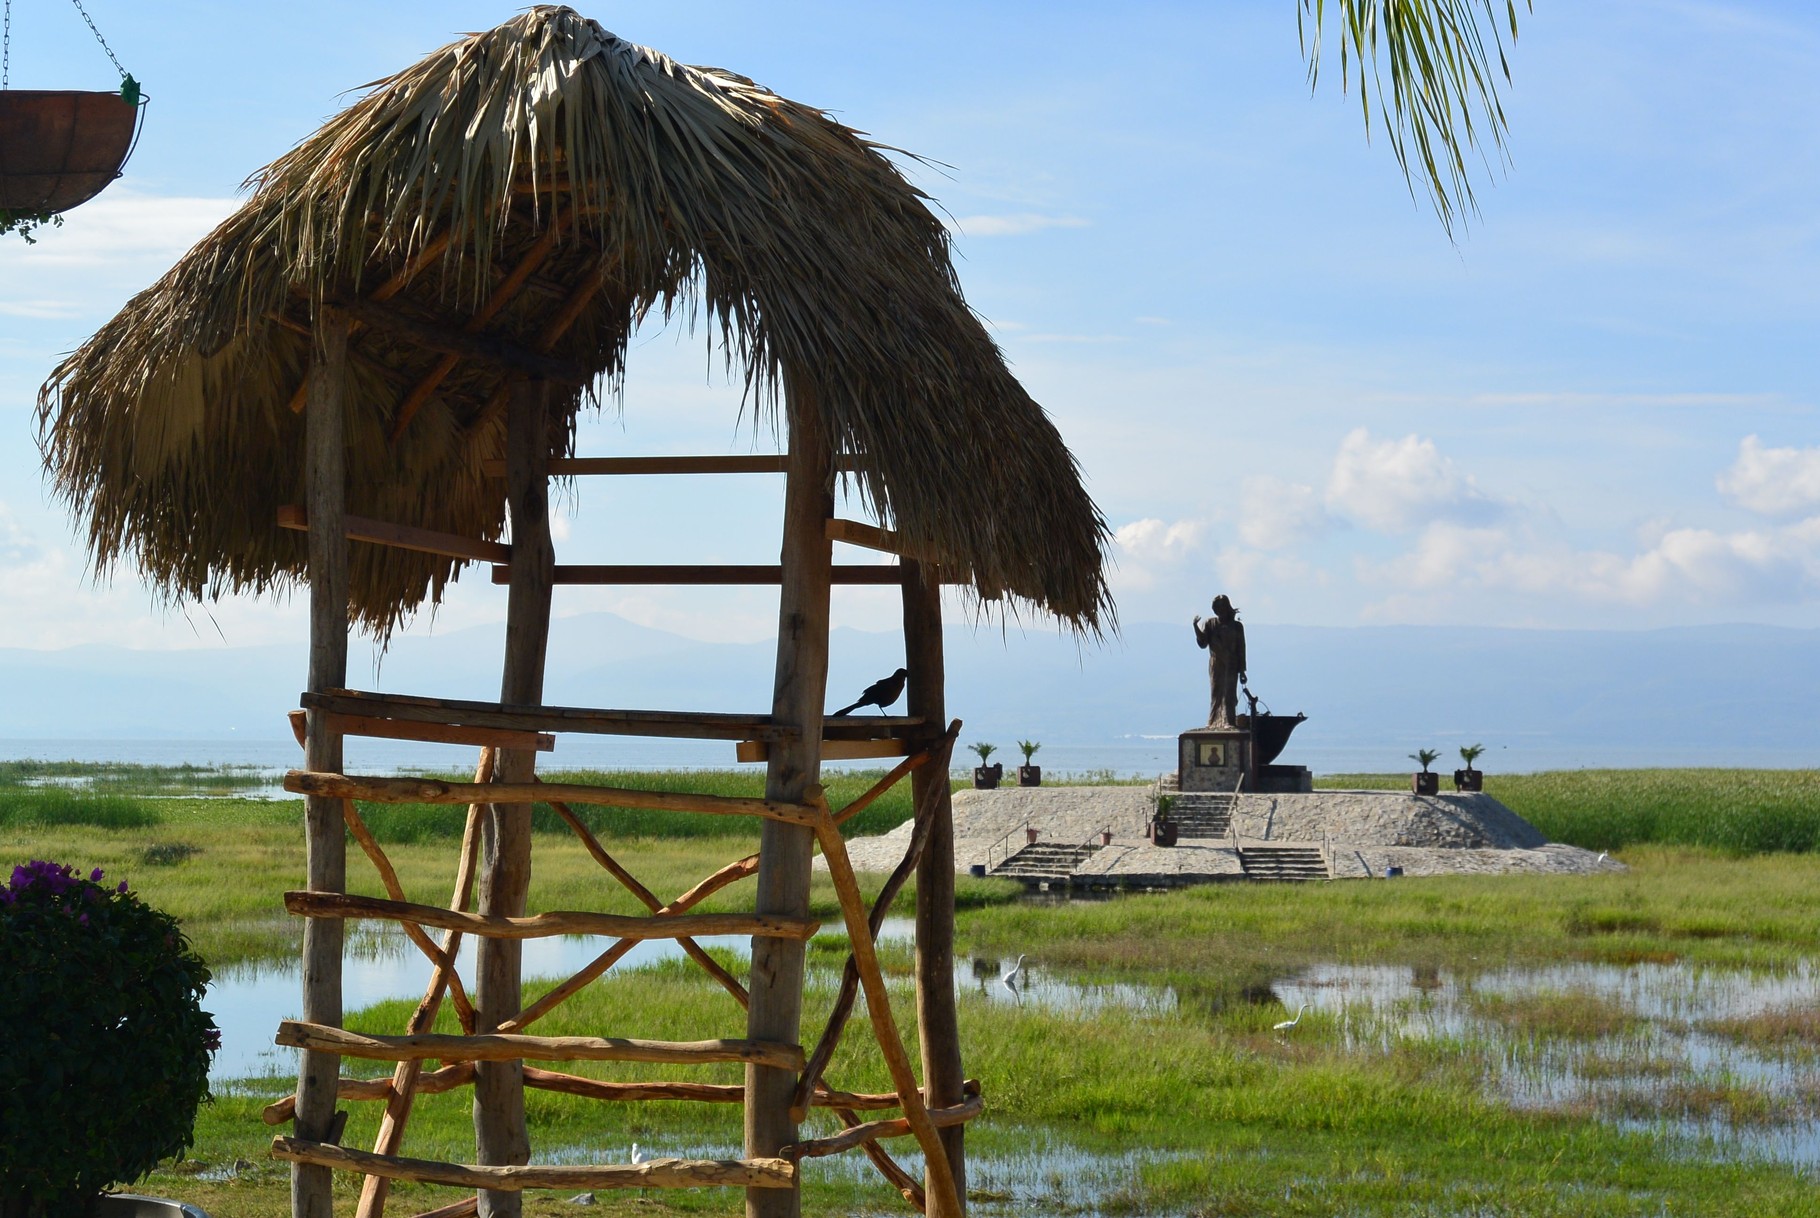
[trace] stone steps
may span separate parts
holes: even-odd
[[[1177,794],[1171,797],[1170,818],[1177,827],[1178,839],[1219,839],[1228,836],[1237,797],[1231,793],[1198,792]]]
[[[1070,845],[1052,842],[1037,842],[1026,846],[997,866],[989,873],[994,876],[1031,880],[1068,880],[1085,860],[1101,848],[1097,843]]]
[[[1314,845],[1246,845],[1239,849],[1239,861],[1248,881],[1300,881],[1331,878],[1322,848]]]

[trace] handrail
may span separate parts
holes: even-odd
[[[1009,860],[1014,852],[1006,848],[1002,858],[995,864],[994,855],[1021,831],[1027,833],[1032,826],[1028,822],[1023,826],[1014,828],[987,849],[986,871],[988,875],[992,874],[996,867]]]

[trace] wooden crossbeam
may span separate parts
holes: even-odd
[[[273,1158],[416,1182],[510,1192],[534,1189],[679,1188],[726,1187],[790,1188],[795,1182],[796,1166],[783,1159],[713,1160],[659,1159],[636,1165],[570,1166],[475,1166],[369,1153],[332,1144],[278,1136],[272,1141]]]
[[[900,757],[907,754],[911,746],[906,741],[889,739],[864,741],[825,740],[819,754],[823,760],[846,760]],[[763,741],[741,741],[736,746],[736,760],[740,762],[763,762],[769,760],[771,744]]]
[[[663,902],[614,858],[584,821],[562,800],[551,802],[551,807],[570,827],[593,858],[656,916],[669,916]],[[744,1010],[749,1004],[749,994],[737,979],[692,938],[684,936],[678,939],[679,946],[691,959],[729,992]]]
[[[867,915],[843,838],[830,812],[815,828],[848,932],[850,947],[864,993],[874,1034],[902,1103],[905,1118],[924,1154],[930,1204],[935,1214],[957,1216],[965,1213],[946,1151],[930,1118],[894,1018]],[[817,800],[822,798],[819,788],[812,795]]]
[[[435,975],[446,984],[466,1030],[474,1030],[474,1010],[457,973],[455,952],[458,940],[445,948],[434,944],[415,920],[402,924],[406,935],[430,960],[435,967]],[[354,802],[345,799],[341,801],[345,825],[371,861],[391,899],[387,904],[404,902],[404,894],[400,881],[387,856],[360,816]],[[346,894],[318,894],[342,897]]]
[[[274,1044],[370,1060],[508,1061],[517,1059],[543,1061],[627,1061],[667,1064],[705,1064],[721,1062],[749,1062],[793,1071],[802,1068],[804,1057],[800,1045],[752,1039],[726,1039],[680,1042],[594,1037],[548,1037],[494,1034],[466,1035],[426,1034],[403,1036],[367,1035],[325,1025],[286,1020],[280,1023]]]
[[[529,246],[520,261],[493,291],[464,327],[469,333],[481,331],[518,293],[551,253],[561,230],[572,214],[570,208],[553,213],[550,224]],[[445,354],[425,377],[418,382],[400,403],[387,440],[395,443],[416,414],[458,364],[459,357]]]
[[[796,1161],[805,1158],[833,1155],[882,1138],[907,1136],[913,1132],[909,1120],[900,1117],[869,1122],[849,1127],[839,1134],[796,1143],[785,1147],[780,1153],[781,1157]],[[938,1128],[962,1124],[983,1112],[983,1098],[975,1094],[960,1104],[942,1108],[928,1108],[928,1116],[932,1125]]]
[[[510,562],[511,547],[506,544],[352,515],[344,515],[345,536],[350,539],[440,556],[497,564]],[[308,532],[307,510],[300,505],[283,505],[277,511],[277,522],[281,528]]]
[[[744,1102],[745,1088],[738,1084],[706,1084],[666,1081],[660,1082],[615,1083],[526,1066],[525,1086],[548,1091],[613,1102],[682,1101],[737,1104]],[[816,1091],[811,1101],[813,1106],[859,1110],[886,1110],[900,1107],[900,1099],[893,1093],[854,1093],[823,1088]]]
[[[385,303],[357,299],[341,302],[344,312],[370,327],[387,330],[417,345],[450,357],[475,360],[560,383],[579,384],[590,378],[590,370],[576,362],[557,358],[516,342],[473,329],[464,330],[417,317]]]
[[[861,976],[856,947],[844,963],[842,980],[822,1034],[809,1056],[792,1101],[792,1114],[799,1123],[808,1109],[810,1093],[820,1086],[822,1075],[835,1054],[857,997]],[[883,884],[866,919],[867,932],[875,939],[898,893],[914,872],[928,842],[935,811],[932,799],[926,797],[913,811],[912,834],[903,858]],[[961,724],[957,719],[944,737],[940,750],[941,765],[945,768]],[[899,778],[911,771],[907,764],[892,771]],[[855,804],[872,797],[880,788],[876,785]],[[844,817],[836,817],[833,821],[837,826]]]
[[[340,689],[302,696],[304,708],[341,714],[368,715],[404,720],[517,730],[731,740],[756,739],[771,741],[791,739],[800,733],[795,727],[775,723],[768,715],[504,705],[500,703],[440,699]]]
[[[345,736],[394,739],[422,742],[455,744],[500,749],[518,749],[548,752],[555,748],[554,734],[416,722],[378,717],[330,714],[331,729]],[[301,719],[306,712],[299,710],[290,713]]]
[[[627,807],[718,815],[752,816],[796,824],[814,824],[815,810],[803,806],[762,799],[545,782],[466,784],[432,779],[353,776],[292,770],[284,776],[284,789],[290,792],[383,803],[498,804],[560,801],[578,804]]]
[[[825,531],[830,540],[938,565],[943,557],[927,546],[908,543],[898,531],[843,518],[831,518],[826,522]],[[943,582],[961,582],[956,579]]]
[[[499,1032],[520,1032],[606,972],[634,946],[630,941],[615,944],[564,982],[547,992],[534,1003],[498,1027]],[[758,855],[751,855],[723,867],[656,912],[656,916],[669,916],[683,912],[726,886],[754,875],[758,868]],[[734,980],[734,997],[744,1007],[748,1001],[743,988]]]
[[[473,1062],[460,1062],[418,1074],[413,1089],[417,1095],[440,1094],[471,1083],[474,1076]],[[338,1080],[337,1098],[358,1101],[386,1101],[395,1096],[394,1081],[391,1077],[357,1078],[343,1076]],[[295,1098],[292,1094],[267,1106],[262,1112],[263,1123],[274,1126],[290,1121],[294,1114]]]
[[[428,240],[406,264],[371,293],[371,299],[378,301],[388,300],[403,290],[419,274],[444,253],[452,237],[452,230],[444,229]],[[307,399],[309,377],[307,373],[289,403],[292,413],[302,413]],[[360,331],[359,323],[350,323],[347,328],[348,338],[353,339]],[[309,327],[301,327],[305,333],[309,333]]]
[[[548,466],[551,476],[732,474],[781,473],[786,471],[787,455],[679,455],[604,457],[552,458]],[[484,460],[481,465],[482,473],[490,477],[504,477],[504,460]],[[841,457],[834,462],[838,471],[849,472],[856,467],[852,457]]]
[[[553,911],[521,918],[469,913],[438,906],[336,893],[293,891],[284,894],[286,911],[303,917],[390,921],[457,931],[487,938],[519,940],[570,935],[602,935],[628,940],[674,939],[715,935],[742,935],[808,941],[822,925],[814,918],[751,914],[693,914],[652,917],[604,914],[580,911]]]
[[[402,1145],[405,1129],[413,1110],[424,1062],[412,1060],[395,1063],[373,1149],[376,1154],[396,1154]],[[448,931],[442,939],[444,957],[433,972],[422,999],[409,1017],[404,1032],[408,1035],[432,1031],[444,993],[454,993],[458,978],[454,965],[462,937],[459,931]],[[465,911],[472,899],[482,834],[483,804],[470,805],[465,820],[459,864],[449,908]],[[364,1178],[355,1218],[381,1218],[391,1183],[383,1177],[371,1176]],[[482,748],[474,774],[475,783],[491,782],[500,756],[496,748]],[[475,1033],[478,1019],[471,1005],[460,1012],[463,1033]],[[476,1075],[473,1063],[458,1063],[470,1083]],[[353,808],[352,801],[344,801],[344,810]]]
[[[782,584],[782,565],[748,564],[559,564],[554,567],[553,582],[559,585],[592,586],[765,586]],[[846,586],[898,586],[902,579],[900,568],[894,565],[867,565],[845,564],[831,566],[831,583]],[[509,582],[508,567],[494,566],[491,582],[502,585]],[[943,583],[958,584],[967,582],[958,576],[943,576]]]

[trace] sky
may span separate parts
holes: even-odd
[[[1809,626],[1820,594],[1820,8],[1798,1],[1601,0],[1536,6],[1509,53],[1509,161],[1477,171],[1479,210],[1451,240],[1329,69],[1311,92],[1298,43],[1295,0],[1176,3],[723,3],[581,5],[611,31],[689,62],[728,67],[924,159],[904,167],[947,217],[967,297],[1073,449],[1114,536],[1112,585],[1125,621],[1184,621],[1223,590],[1251,621],[1306,625],[1430,624],[1627,629],[1737,622]],[[210,648],[306,638],[302,598],[169,607],[126,570],[94,577],[78,529],[42,481],[32,412],[48,371],[237,204],[241,183],[379,78],[460,35],[508,19],[516,7],[465,0],[271,3],[86,1],[97,24],[151,97],[143,138],[123,178],[33,245],[0,238],[0,647],[54,649],[101,641],[150,648]],[[562,501],[557,550],[562,562],[775,561],[782,480],[759,478],[595,480]],[[664,330],[640,336],[625,393],[582,429],[583,454],[775,451],[709,361],[706,335]],[[775,633],[774,591],[563,588],[558,614],[604,610],[691,637],[757,640]],[[109,88],[113,69],[64,0],[14,0],[13,87]],[[477,568],[414,633],[503,620],[505,600]],[[886,590],[840,589],[836,624],[893,629],[896,599]]]

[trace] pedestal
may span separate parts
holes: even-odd
[[[1182,792],[1232,792],[1251,789],[1251,734],[1246,728],[1196,728],[1181,734],[1178,747],[1178,765],[1179,787]]]

